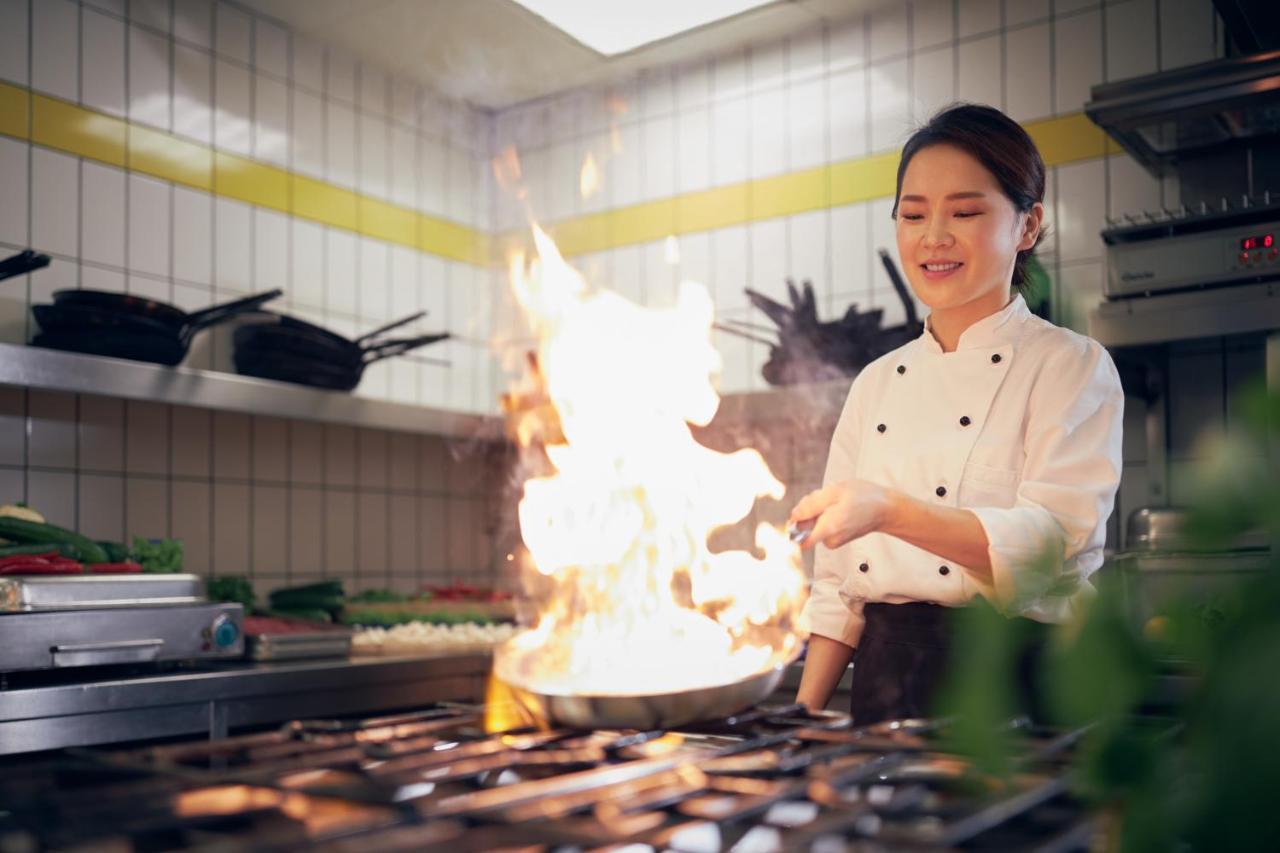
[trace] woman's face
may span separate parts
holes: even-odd
[[[977,302],[995,311],[1006,305],[1017,252],[1034,246],[1044,209],[1038,202],[1028,214],[1018,212],[993,175],[975,158],[955,146],[940,144],[921,149],[913,156],[904,173],[897,215],[896,232],[899,253],[906,275],[919,299],[934,311],[952,309]]]

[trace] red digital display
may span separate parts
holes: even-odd
[[[1241,240],[1241,247],[1242,251],[1249,251],[1267,248],[1271,248],[1274,244],[1274,235],[1270,234],[1265,235],[1249,236]]]

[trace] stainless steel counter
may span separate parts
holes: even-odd
[[[205,735],[224,738],[231,729],[309,717],[375,713],[441,701],[481,701],[491,663],[489,654],[468,653],[422,657],[209,664],[172,672],[110,676],[39,684],[14,678],[0,690],[0,756],[67,747],[179,736]]]

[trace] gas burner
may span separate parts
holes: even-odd
[[[725,719],[670,732],[523,730],[486,734],[483,707],[442,705],[407,714],[370,719],[296,721],[274,731],[210,741],[117,750],[76,751],[44,759],[0,780],[0,837],[31,849],[61,848],[139,850],[189,847],[337,851],[518,848],[551,851],[639,844],[670,850],[838,850],[880,847],[1005,849],[1044,840],[1077,839],[1056,849],[1086,849],[1095,821],[1068,792],[1066,762],[1080,734],[1018,726],[1016,773],[1003,781],[984,775],[963,758],[945,751],[946,722],[928,719],[855,728],[844,713],[809,713],[799,706],[763,706]]]

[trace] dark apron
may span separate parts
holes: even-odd
[[[851,712],[855,724],[864,725],[885,720],[929,717],[938,714],[935,701],[938,690],[946,679],[954,642],[955,621],[949,607],[922,603],[887,604],[870,602],[864,607],[865,627],[853,657]],[[1017,678],[1019,704],[1035,719],[1040,718],[1035,693],[1036,674],[1049,627],[1033,623],[1033,639],[1019,659]]]

